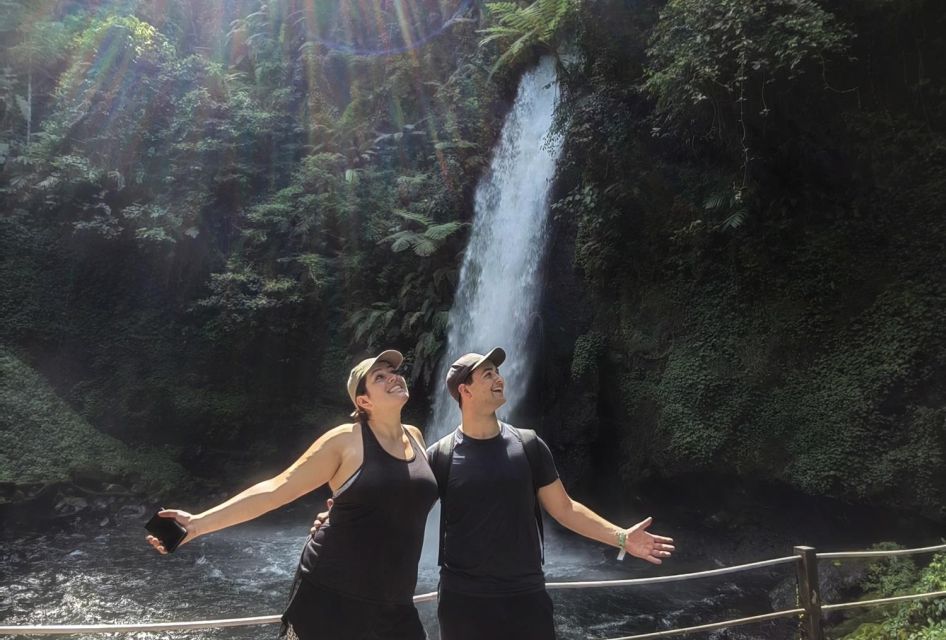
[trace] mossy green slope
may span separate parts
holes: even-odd
[[[140,453],[114,438],[99,432],[79,415],[51,389],[47,381],[7,349],[0,347],[0,481],[17,485],[42,485],[73,480],[79,477],[95,477],[126,483],[133,483],[143,489],[158,491],[172,486],[184,477],[183,470],[165,455],[154,451]]]

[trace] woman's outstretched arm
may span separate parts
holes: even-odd
[[[342,454],[348,439],[353,437],[351,425],[343,425],[324,434],[297,460],[279,475],[256,484],[224,502],[196,515],[171,508],[158,513],[162,516],[175,519],[188,530],[182,545],[200,536],[251,520],[288,503],[325,484],[336,474],[342,461]],[[162,553],[164,549],[159,540],[148,535],[148,542]]]

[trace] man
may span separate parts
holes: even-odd
[[[588,538],[611,545],[656,565],[674,551],[672,539],[647,533],[650,517],[627,529],[620,528],[570,498],[558,476],[549,448],[531,431],[517,429],[498,420],[496,410],[505,403],[504,380],[498,370],[505,359],[504,350],[495,348],[485,355],[468,353],[452,364],[446,379],[447,390],[460,405],[462,421],[458,429],[428,448],[428,457],[440,485],[441,505],[441,576],[438,615],[442,640],[551,640],[555,638],[551,600],[546,592],[542,564],[541,518],[535,501],[558,523]]]

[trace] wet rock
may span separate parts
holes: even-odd
[[[146,507],[142,505],[123,505],[118,510],[117,517],[125,519],[126,518],[140,518],[144,517],[147,511]]]
[[[108,483],[103,488],[105,492],[109,494],[120,495],[127,495],[130,493],[128,488],[122,485],[115,483]]]
[[[74,497],[70,496],[62,498],[55,506],[54,511],[58,517],[71,516],[86,510],[90,507],[87,500],[81,497]]]
[[[101,469],[94,467],[83,467],[72,470],[71,475],[71,479],[74,484],[88,491],[102,491],[105,487],[114,482],[115,476]]]
[[[795,608],[797,599],[797,587],[796,580],[793,576],[792,578],[786,578],[779,583],[769,594],[769,600],[774,611]]]
[[[866,577],[867,563],[859,562],[851,562],[839,565],[835,565],[825,561],[821,561],[818,568],[822,602],[826,604],[845,602],[856,599],[864,594],[861,585]],[[774,610],[786,609],[795,607],[797,600],[797,587],[795,576],[784,579],[768,596]]]

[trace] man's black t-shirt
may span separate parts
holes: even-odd
[[[443,501],[445,534],[440,589],[468,595],[499,596],[533,592],[544,588],[539,535],[535,518],[535,494],[532,472],[521,441],[507,425],[501,424],[499,435],[485,440],[470,438],[458,430],[446,437],[456,439],[449,475],[448,485]],[[536,461],[535,489],[547,485],[559,478],[547,444],[539,439],[541,454]]]

